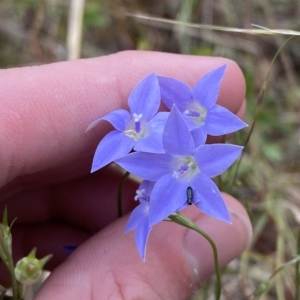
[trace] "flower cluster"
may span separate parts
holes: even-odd
[[[126,227],[125,232],[136,229],[136,242],[139,253],[145,259],[146,243],[152,227],[172,214],[192,204],[206,214],[229,223],[231,222],[226,206],[218,188],[211,178],[219,175],[231,166],[241,153],[243,147],[229,144],[221,144],[205,145],[207,134],[217,136],[234,132],[247,126],[244,122],[225,108],[216,104],[221,82],[225,71],[225,65],[208,73],[197,81],[193,89],[181,81],[168,77],[158,76],[153,73],[141,80],[129,96],[128,103],[130,112],[121,109],[110,113],[92,123],[88,129],[90,129],[103,120],[110,122],[116,129],[105,136],[99,144],[93,159],[92,173],[113,161],[127,171],[143,179],[135,197],[141,203],[133,210]],[[161,100],[171,111],[167,112],[158,112]]]

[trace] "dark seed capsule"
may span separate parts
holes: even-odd
[[[187,201],[188,205],[192,205],[193,201],[193,189],[190,187],[188,187],[187,190]]]

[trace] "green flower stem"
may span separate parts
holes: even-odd
[[[129,177],[130,173],[128,172],[126,172],[122,177],[119,185],[118,192],[118,216],[121,217],[122,217],[123,214],[122,209],[122,195],[124,187],[125,182],[128,177]]]
[[[173,214],[168,217],[170,219],[174,222],[185,227],[193,230],[199,233],[200,234],[208,241],[212,248],[213,252],[215,270],[216,278],[216,300],[219,300],[221,295],[221,277],[219,265],[218,258],[217,248],[214,242],[208,234],[198,227],[189,219],[180,213],[178,212],[175,214]]]
[[[4,261],[11,275],[12,287],[13,296],[13,300],[20,300],[20,294],[18,284],[15,277],[14,272],[14,266],[11,254],[9,252],[4,241],[4,237],[3,232],[1,227],[0,234],[0,247],[1,247],[3,251],[5,256],[5,260]]]

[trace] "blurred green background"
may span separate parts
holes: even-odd
[[[296,289],[299,284],[296,280],[296,270],[298,266],[293,262],[275,275],[266,287],[268,280],[277,269],[294,258],[300,250],[297,241],[299,235],[300,215],[300,97],[299,79],[300,59],[300,37],[295,37],[286,44],[272,67],[264,97],[259,97],[259,92],[265,80],[275,54],[289,36],[277,34],[250,34],[246,32],[220,31],[194,26],[183,26],[182,23],[215,25],[243,29],[257,29],[250,24],[256,24],[274,29],[300,30],[300,0],[267,0],[245,1],[223,0],[172,0],[168,1],[124,0],[76,0],[72,1],[56,0],[0,0],[0,68],[7,68],[42,64],[71,59],[99,56],[129,49],[137,49],[198,55],[221,56],[235,60],[244,72],[247,86],[247,113],[246,120],[249,124],[256,123],[240,165],[235,182],[232,182],[234,171],[224,176],[223,189],[239,198],[247,208],[251,218],[254,230],[254,239],[249,249],[240,258],[233,261],[223,272],[223,299],[295,299]],[[192,299],[213,299],[213,279],[194,295]],[[235,135],[235,142],[244,145],[250,130]],[[148,18],[139,18],[140,14],[148,15]],[[160,21],[151,17],[165,19]],[[261,288],[263,283],[267,289]]]

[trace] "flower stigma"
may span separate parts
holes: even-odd
[[[143,193],[144,195],[145,189],[139,189],[137,190],[136,191],[136,196],[134,198],[135,201],[139,200],[140,198],[144,198]]]
[[[172,164],[173,173],[172,173],[174,178],[187,182],[188,182],[192,181],[195,176],[200,172],[200,170],[195,160],[192,156],[181,156],[177,157],[174,157]]]
[[[135,141],[137,141],[149,135],[150,131],[150,127],[146,121],[143,117],[143,114],[139,114],[133,113],[132,118],[127,125],[127,129],[124,131],[125,135],[134,140]]]
[[[206,122],[205,121],[207,113],[207,109],[200,104],[199,102],[195,101],[194,101],[190,104],[189,104],[187,108],[183,113],[186,117],[194,123],[201,126],[202,125]]]

